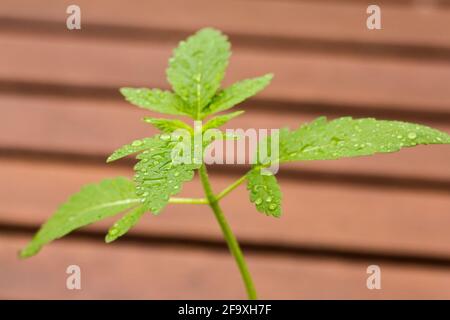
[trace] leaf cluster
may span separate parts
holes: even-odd
[[[106,161],[112,162],[135,153],[138,161],[134,168],[134,181],[120,177],[85,186],[76,194],[69,198],[41,228],[30,243],[21,251],[21,257],[28,257],[37,253],[43,245],[66,235],[76,229],[114,215],[124,213],[110,229],[105,240],[110,242],[125,234],[147,211],[157,215],[169,202],[172,196],[180,192],[184,183],[190,181],[201,164],[194,161],[190,163],[174,163],[173,158],[174,146],[180,142],[173,140],[172,134],[178,130],[185,130],[191,140],[195,135],[194,129],[181,119],[145,117],[143,120],[160,130],[159,134],[134,141],[117,149]],[[180,43],[173,53],[166,72],[172,91],[144,88],[122,88],[120,91],[127,101],[136,106],[151,111],[173,116],[189,117],[195,120],[203,120],[210,117],[204,125],[203,131],[220,127],[244,112],[239,111],[217,115],[217,113],[226,111],[263,90],[272,80],[272,73],[237,82],[228,87],[221,87],[231,53],[229,40],[220,31],[210,28],[204,28]],[[327,160],[391,152],[422,144],[450,144],[450,138],[448,134],[425,126],[397,121],[387,121],[368,118],[364,119],[341,118],[329,121],[323,116],[308,124],[304,124],[296,130],[282,129],[279,134],[279,156],[271,161],[282,163],[292,161]],[[282,193],[275,176],[264,170],[268,163],[262,162],[252,167],[245,177],[250,200],[259,212],[279,218],[282,211],[281,199]],[[271,136],[261,143],[269,144]]]

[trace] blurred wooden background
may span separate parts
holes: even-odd
[[[225,84],[271,71],[277,75],[268,89],[242,106],[246,114],[230,124],[234,127],[275,128],[286,125],[293,127],[320,115],[334,117],[346,115],[415,121],[450,132],[450,9],[448,1],[381,1],[383,30],[368,31],[366,27],[368,1],[235,0],[75,1],[82,9],[82,31],[66,30],[66,7],[74,1],[40,1],[2,0],[0,4],[0,246],[0,298],[246,298],[235,264],[225,247],[213,216],[206,207],[168,206],[159,217],[148,216],[128,235],[110,246],[102,243],[105,232],[114,219],[94,225],[46,247],[38,256],[20,262],[15,254],[60,203],[86,183],[117,175],[132,176],[132,159],[108,166],[104,162],[106,156],[117,147],[134,139],[154,134],[154,130],[139,119],[147,113],[124,102],[116,89],[122,86],[169,87],[164,78],[167,60],[177,42],[201,27],[214,26],[228,34],[233,45],[233,54]],[[278,220],[255,212],[244,186],[224,201],[224,209],[243,246],[261,298],[365,298],[450,298],[450,149],[447,145],[411,148],[396,154],[345,160],[296,164],[287,167],[278,174],[284,194],[284,215]],[[244,169],[224,166],[210,168],[217,191],[239,176]],[[82,291],[70,291],[65,288],[65,268],[71,264],[80,265],[82,272]],[[366,268],[372,264],[380,265],[382,272],[382,290],[366,289]],[[200,196],[201,189],[197,179],[184,187],[183,195]]]

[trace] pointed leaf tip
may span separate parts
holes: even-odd
[[[60,206],[56,212],[40,229],[26,247],[19,252],[20,258],[28,258],[38,253],[44,245],[56,239],[60,238],[77,229],[121,212],[141,202],[136,196],[134,183],[126,178],[119,177],[114,179],[108,179],[104,180],[99,183],[86,185],[77,193],[71,196],[65,203]]]
[[[112,226],[105,237],[105,242],[110,243],[114,241],[125,234],[135,225],[136,225],[139,220],[146,211],[145,207],[139,207],[134,209],[127,213]]]

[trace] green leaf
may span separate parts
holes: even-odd
[[[273,77],[273,74],[267,74],[257,78],[248,79],[237,82],[221,91],[214,97],[210,105],[204,110],[203,114],[206,115],[213,113],[215,113],[229,109],[261,91],[270,83]]]
[[[115,151],[107,158],[107,163],[120,159],[129,155],[149,149],[153,148],[155,144],[155,139],[154,137],[150,137],[148,138],[138,139],[133,141],[132,143],[125,145],[121,147]]]
[[[138,222],[142,215],[147,211],[143,206],[136,208],[127,213],[112,226],[109,230],[105,238],[105,242],[109,243],[115,240],[120,237],[126,233]]]
[[[244,113],[244,111],[238,111],[231,113],[214,117],[207,122],[205,124],[203,127],[203,131],[214,128],[217,128],[225,124],[229,121],[238,116]]]
[[[134,183],[125,178],[120,177],[118,178],[104,180],[97,184],[90,184],[83,187],[80,191],[69,198],[67,202],[60,206],[56,212],[40,229],[29,244],[20,252],[20,256],[24,258],[35,255],[40,250],[42,246],[54,240],[62,237],[74,230],[116,214],[139,204],[141,200],[136,196]]]
[[[136,191],[138,195],[143,201],[144,206],[154,214],[158,214],[167,204],[170,196],[181,192],[182,183],[191,180],[194,175],[194,169],[200,168],[200,164],[192,163],[185,164],[173,161],[172,152],[177,152],[176,145],[183,142],[172,142],[169,135],[161,135],[161,137],[155,137],[152,149],[146,150],[137,156],[138,162],[134,168],[135,172]],[[193,162],[191,158],[189,161]]]
[[[136,106],[160,113],[175,115],[187,115],[186,110],[185,112],[186,107],[181,99],[176,95],[168,91],[164,91],[157,89],[135,88],[121,88],[120,91],[127,101]]]
[[[145,116],[144,121],[151,124],[158,129],[163,132],[167,133],[171,133],[179,129],[182,129],[187,130],[191,133],[193,133],[193,131],[191,127],[182,121],[181,120],[173,119],[164,119],[158,118],[146,117]]]
[[[325,117],[321,117],[309,124],[304,125],[294,131],[284,130],[280,131],[280,161],[337,159],[345,157],[363,156],[378,153],[394,152],[406,147],[410,147],[422,144],[450,144],[450,137],[447,133],[422,125],[397,121],[376,120],[372,118],[354,119],[347,117],[337,119],[329,122]]]
[[[167,70],[167,74],[168,80],[174,90],[190,108],[190,113],[195,119],[199,119],[202,110],[210,101],[217,91],[224,76],[230,54],[230,45],[226,38],[220,31],[210,28],[206,28],[199,31],[194,35],[189,37],[186,41],[182,41],[174,51],[173,57],[169,61],[169,66]]]
[[[281,203],[282,193],[275,177],[271,172],[263,170],[259,168],[255,168],[250,171],[247,176],[247,188],[250,192],[250,201],[254,203],[258,211],[278,218],[281,214]]]
[[[209,145],[215,141],[224,140],[224,141],[229,140],[238,140],[243,137],[239,135],[234,133],[229,133],[221,131],[218,129],[213,128],[212,130],[217,130],[218,135],[208,135],[204,134],[202,140],[204,149],[206,149]]]

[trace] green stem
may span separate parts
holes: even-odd
[[[233,183],[227,187],[221,192],[216,196],[216,200],[220,200],[240,185],[246,180],[247,175],[245,175],[241,177]]]
[[[248,298],[252,300],[257,299],[256,291],[250,274],[243,255],[238,242],[228,224],[217,199],[214,194],[209,180],[205,164],[203,164],[199,169],[200,178],[207,198],[209,202],[209,205],[213,211],[222,231],[230,251],[235,259],[239,269],[247,291]]]
[[[169,199],[169,203],[174,204],[207,204],[209,203],[207,199],[203,198],[184,198],[172,197]]]

